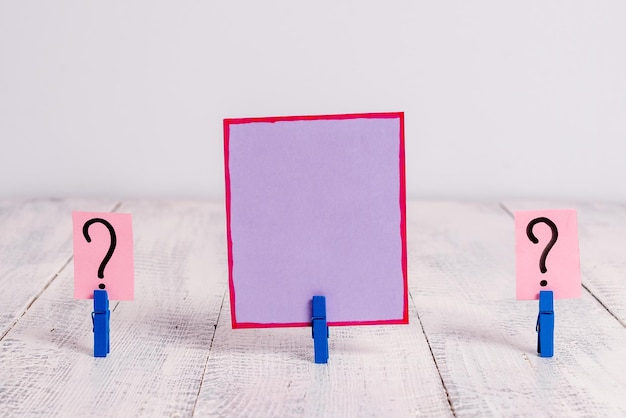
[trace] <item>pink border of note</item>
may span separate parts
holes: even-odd
[[[263,328],[286,327],[299,327],[310,326],[311,322],[269,323],[245,322],[238,322],[236,316],[236,298],[233,277],[233,259],[231,225],[231,191],[229,161],[229,129],[231,125],[261,122],[271,123],[285,121],[332,120],[361,119],[399,119],[400,130],[399,139],[399,203],[400,213],[401,265],[403,280],[403,311],[401,319],[364,321],[347,321],[329,322],[328,326],[372,325],[395,324],[408,324],[408,289],[406,223],[406,196],[404,126],[404,112],[384,112],[382,113],[348,114],[326,115],[285,116],[223,119],[224,139],[225,173],[228,261],[231,314],[233,328]]]

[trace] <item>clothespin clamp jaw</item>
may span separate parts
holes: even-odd
[[[538,333],[538,346],[537,350],[540,357],[553,357],[554,339],[554,320],[553,297],[553,291],[540,291],[539,296],[539,313],[537,321],[536,330]]]
[[[314,340],[314,347],[315,363],[320,364],[324,364],[328,362],[329,353],[328,344],[329,331],[326,318],[326,305],[324,296],[313,296],[312,303],[312,336]]]
[[[94,337],[94,357],[106,357],[110,350],[110,315],[108,294],[106,290],[94,290],[94,310],[92,313],[92,317]]]

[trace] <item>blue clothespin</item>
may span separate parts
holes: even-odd
[[[536,329],[538,333],[538,346],[537,350],[541,358],[542,357],[553,357],[554,339],[554,323],[553,300],[553,291],[540,291],[539,296],[539,313],[537,321]]]
[[[314,340],[314,347],[315,363],[324,364],[328,362],[329,353],[328,346],[328,342],[329,332],[326,317],[326,305],[324,296],[313,296],[312,303],[312,336]]]
[[[94,310],[92,313],[93,328],[94,336],[94,357],[106,357],[110,350],[110,315],[108,294],[106,290],[94,290]]]

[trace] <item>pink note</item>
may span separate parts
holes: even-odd
[[[555,299],[572,298],[578,298],[581,294],[581,282],[576,210],[542,210],[540,211],[520,211],[515,213],[516,255],[516,295],[518,300],[531,300],[538,299],[539,291],[544,290],[553,290]],[[532,239],[537,240],[535,244]]]
[[[106,290],[110,300],[134,300],[134,272],[132,223],[130,214],[116,213],[73,212],[74,272],[74,298],[79,299],[93,299],[93,291],[99,289]]]

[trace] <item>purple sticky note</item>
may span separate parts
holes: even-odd
[[[233,328],[257,327],[310,326],[312,296],[326,296],[328,325],[391,324],[408,323],[408,300],[406,259],[404,145],[403,113],[231,119],[224,120],[229,279]]]
[[[114,213],[73,212],[74,274],[74,297],[78,299],[93,299],[93,290],[106,290],[110,300],[134,300],[134,269],[132,223],[130,214]]]
[[[542,210],[540,211],[523,211],[515,212],[516,256],[516,295],[518,300],[531,300],[538,299],[540,290],[552,290],[555,298],[578,298],[581,294],[581,281],[576,213],[574,210]]]

